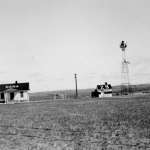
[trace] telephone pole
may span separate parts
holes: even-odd
[[[75,83],[76,91],[76,99],[78,97],[78,93],[77,84],[77,74],[75,73],[74,75],[75,79]]]

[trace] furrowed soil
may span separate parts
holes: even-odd
[[[140,97],[120,97],[101,99],[96,99],[54,100],[45,101],[37,102],[33,102],[18,104],[4,104],[0,105],[0,150],[136,150],[134,149],[143,150],[150,149],[150,96],[142,96]]]

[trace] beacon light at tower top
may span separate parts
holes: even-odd
[[[122,51],[125,51],[125,49],[127,46],[126,42],[124,41],[122,41],[120,45],[120,49],[121,47]]]

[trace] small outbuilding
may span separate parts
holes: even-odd
[[[112,87],[110,83],[109,85],[106,81],[105,84],[99,85],[98,84],[96,88],[93,92],[92,90],[91,96],[94,97],[100,97],[98,98],[105,97],[112,97]]]
[[[29,87],[29,83],[27,82],[23,83],[19,83],[16,81],[15,83],[7,84],[0,84],[0,103],[13,103],[24,102],[28,102],[29,100],[29,93],[28,95]]]

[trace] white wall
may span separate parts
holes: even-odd
[[[23,91],[23,97],[21,97],[21,94],[19,90],[18,92],[14,92],[14,99],[13,100],[10,100],[10,93],[8,92],[8,93],[4,93],[5,101],[7,103],[7,102],[21,102],[21,101],[29,101],[29,95],[27,91]],[[4,99],[1,99],[1,95],[0,95],[0,101],[4,101]],[[0,93],[0,94],[2,94]]]
[[[112,97],[112,93],[107,93],[107,94],[103,92],[105,91],[101,91],[101,94],[99,94],[99,98],[106,97]],[[112,90],[110,89],[106,90],[112,92]]]
[[[21,97],[21,93],[19,92],[15,92],[14,100],[17,101],[29,101],[29,95],[27,91],[24,91],[23,93],[23,97]]]

